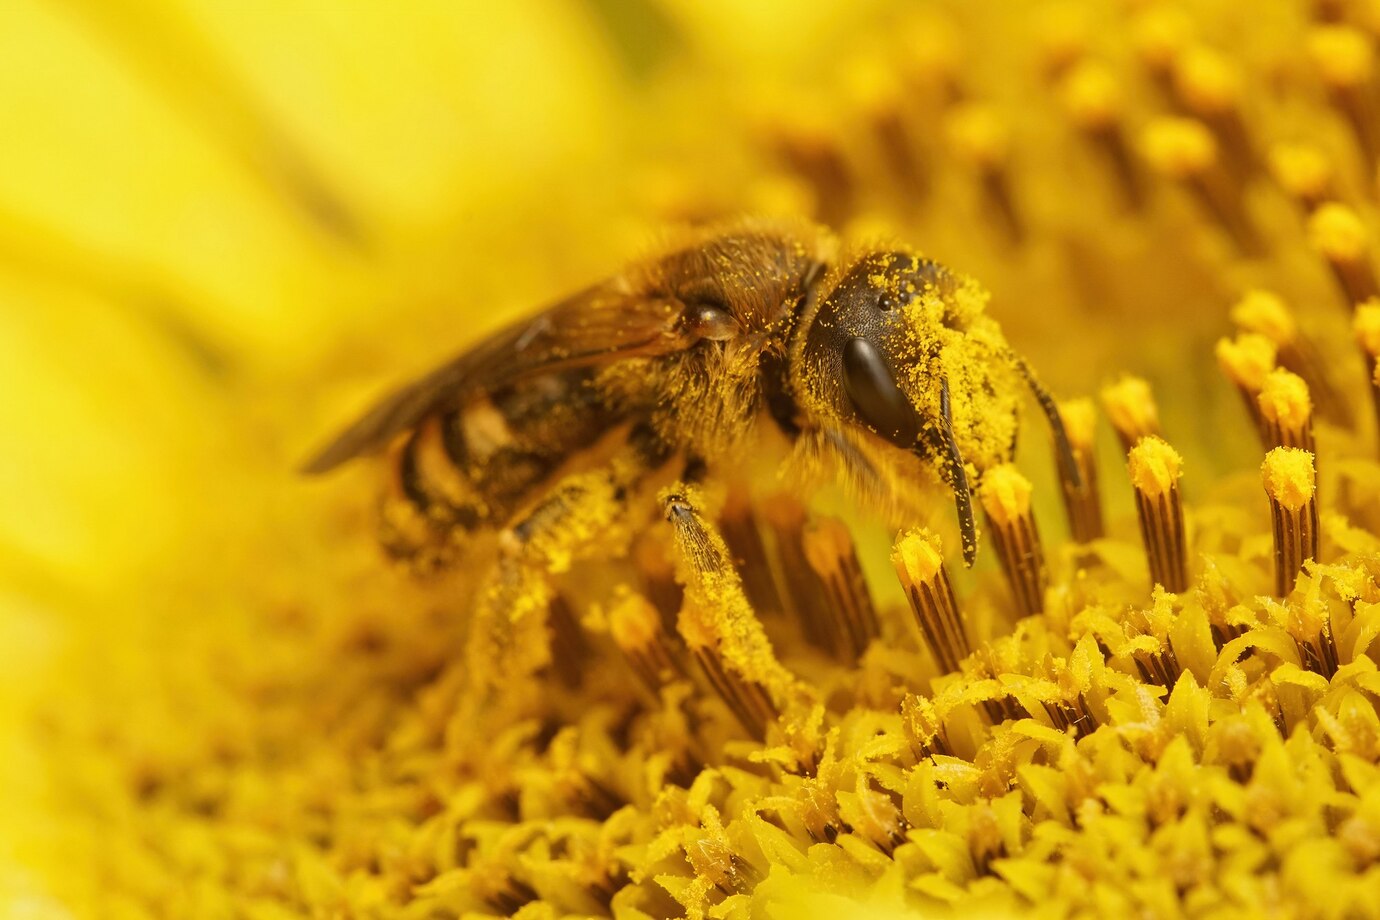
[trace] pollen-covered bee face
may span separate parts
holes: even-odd
[[[846,262],[823,286],[820,302],[799,331],[793,355],[792,380],[798,402],[819,428],[866,432],[931,462],[956,493],[966,557],[975,551],[975,533],[969,500],[968,465],[981,471],[1009,460],[1015,444],[1022,365],[1011,351],[995,322],[984,314],[986,295],[976,284],[908,251],[873,251]]]
[[[917,408],[899,385],[913,356],[906,353],[905,309],[922,290],[941,291],[950,285],[948,274],[941,266],[905,252],[879,252],[863,256],[826,283],[818,309],[809,320],[799,358],[800,382],[813,409],[841,420],[858,423],[901,448],[913,448],[921,433],[921,418]]]

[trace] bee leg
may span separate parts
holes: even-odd
[[[942,464],[941,469],[954,494],[964,559],[967,566],[971,566],[975,560],[977,548],[976,527],[972,504],[972,498],[965,465],[953,432],[949,385],[946,377],[941,379],[940,402],[940,421],[938,425],[927,425],[922,434]]]
[[[1075,459],[1073,449],[1064,426],[1062,417],[1052,396],[1038,381],[1028,363],[1019,357],[1014,357],[1015,365],[1034,395],[1049,423],[1063,467],[1071,471],[1072,486],[1077,489],[1084,488],[1079,466]]]
[[[503,724],[524,714],[535,702],[529,689],[541,683],[524,679],[550,664],[552,652],[547,634],[548,613],[555,591],[551,579],[582,560],[609,558],[625,552],[630,535],[627,497],[667,456],[657,439],[637,430],[626,448],[602,468],[570,475],[556,483],[532,511],[499,536],[499,560],[487,575],[473,616],[465,656],[466,678],[472,689],[465,697],[473,701],[468,710],[455,716],[467,738],[473,742],[476,727]]]
[[[685,586],[685,599],[676,626],[703,678],[748,732],[761,739],[797,690],[797,681],[777,660],[762,626],[747,596],[721,533],[699,510],[699,491],[683,481],[662,492],[660,500],[663,516],[672,529],[679,581]]]

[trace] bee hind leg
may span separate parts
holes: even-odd
[[[606,559],[625,554],[629,536],[628,496],[659,466],[665,455],[658,443],[635,432],[627,447],[602,468],[571,474],[558,481],[533,509],[500,535],[498,560],[486,576],[470,626],[465,656],[466,680],[472,690],[463,696],[472,702],[465,714],[457,713],[454,720],[473,744],[484,736],[473,733],[521,717],[535,701],[527,698],[541,682],[524,680],[551,663],[553,651],[548,638],[548,618],[556,594],[552,579],[581,561]]]

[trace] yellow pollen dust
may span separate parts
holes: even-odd
[[[1182,473],[1182,458],[1167,442],[1157,436],[1148,436],[1140,440],[1130,452],[1128,460],[1130,476],[1134,487],[1143,494],[1151,497],[1168,493],[1175,487]]]
[[[1309,145],[1281,143],[1271,149],[1268,158],[1270,170],[1276,181],[1290,193],[1298,197],[1323,197],[1331,186],[1333,170],[1327,155],[1317,148]]]
[[[1060,402],[1058,406],[1059,414],[1069,441],[1074,447],[1085,451],[1091,449],[1095,440],[1096,418],[1096,408],[1091,398],[1079,398]]]
[[[1372,356],[1380,356],[1380,301],[1371,298],[1361,304],[1356,308],[1353,318],[1353,330],[1357,340],[1366,353]]]
[[[1338,88],[1361,86],[1369,81],[1374,71],[1374,52],[1370,38],[1359,30],[1346,26],[1320,26],[1312,30],[1307,37],[1307,48],[1313,65],[1324,82]]]
[[[1162,117],[1151,122],[1142,135],[1142,150],[1147,159],[1158,172],[1177,179],[1186,179],[1201,175],[1214,165],[1218,154],[1216,141],[1209,129],[1195,119]]]
[[[1230,316],[1232,322],[1246,331],[1263,335],[1280,346],[1292,343],[1298,334],[1297,325],[1284,302],[1279,296],[1271,292],[1256,289],[1247,292],[1231,309]]]
[[[894,566],[903,584],[916,585],[932,582],[943,567],[942,543],[938,536],[923,528],[905,532],[896,542],[891,557]]]
[[[1128,431],[1153,431],[1159,428],[1158,409],[1148,382],[1142,378],[1130,375],[1126,375],[1114,383],[1104,387],[1100,393],[1104,408],[1117,429]]]
[[[1365,256],[1369,245],[1369,235],[1359,215],[1351,207],[1335,202],[1328,202],[1318,208],[1309,220],[1307,229],[1309,240],[1314,247],[1330,260],[1336,262],[1354,262],[1362,260]]]
[[[1289,511],[1299,511],[1313,498],[1315,487],[1315,472],[1312,452],[1296,448],[1280,447],[1269,451],[1261,468],[1263,483],[1268,496]]]
[[[1011,464],[1001,464],[986,471],[981,480],[980,497],[984,508],[995,524],[1007,525],[1029,514],[1032,483]]]
[[[1122,107],[1122,93],[1114,75],[1108,67],[1098,62],[1089,60],[1081,63],[1067,74],[1060,88],[1061,100],[1070,117],[1078,124],[1086,128],[1104,127],[1115,122]]]
[[[1283,368],[1276,368],[1265,377],[1258,399],[1258,403],[1265,418],[1285,428],[1300,428],[1307,424],[1312,414],[1312,404],[1307,384],[1302,378]]]
[[[1260,390],[1268,373],[1275,367],[1277,352],[1276,344],[1263,335],[1255,333],[1243,333],[1232,339],[1221,338],[1216,347],[1216,355],[1223,370],[1237,385],[1253,392]]]

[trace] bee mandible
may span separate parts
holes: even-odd
[[[1053,401],[985,312],[985,296],[973,282],[899,244],[844,250],[829,232],[810,224],[750,220],[699,230],[523,321],[502,329],[432,372],[388,395],[305,465],[307,473],[324,473],[357,456],[389,451],[397,508],[383,527],[385,543],[397,554],[414,556],[456,534],[495,529],[530,539],[542,525],[541,496],[570,464],[616,430],[638,446],[627,481],[673,458],[706,472],[740,465],[766,427],[783,434],[792,446],[790,461],[844,481],[866,499],[896,506],[913,463],[931,468],[953,493],[965,562],[972,564],[977,547],[970,482],[985,468],[1012,458],[1023,382],[1033,392],[1071,469],[1071,449]]]

